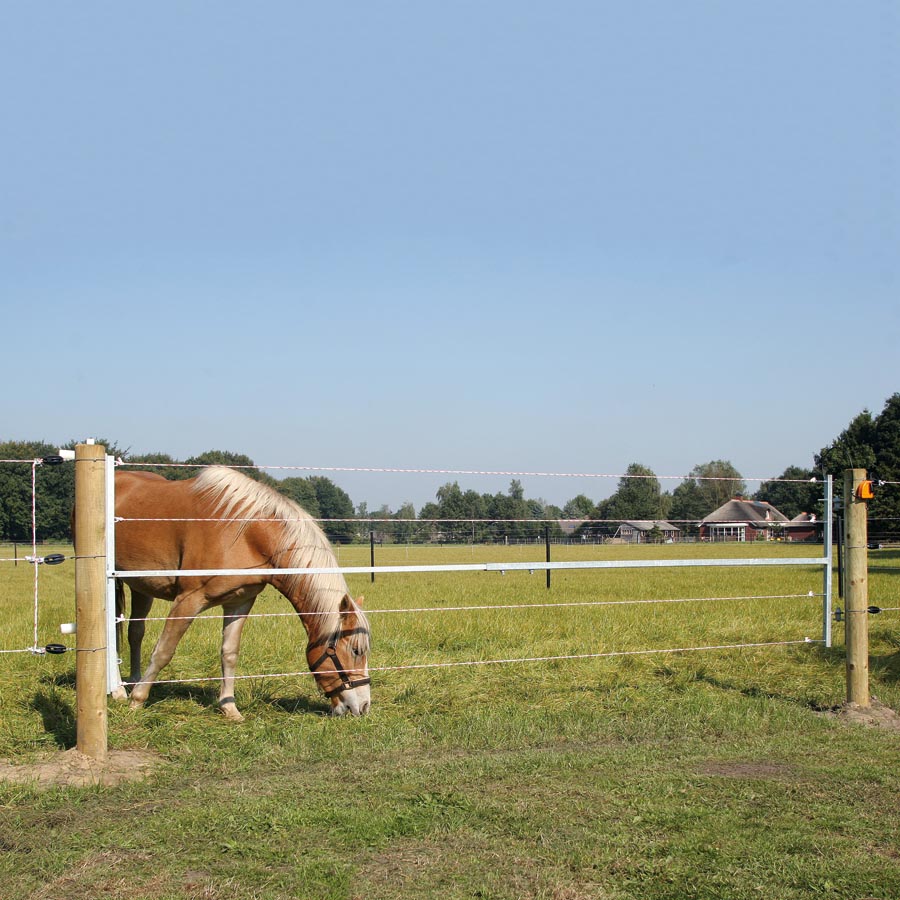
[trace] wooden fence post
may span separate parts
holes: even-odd
[[[76,738],[78,751],[98,761],[106,761],[108,751],[107,708],[107,666],[105,533],[106,523],[105,494],[105,447],[97,444],[78,444],[75,453],[75,548],[76,636]]]
[[[844,586],[846,605],[846,622],[845,626],[847,701],[867,708],[870,704],[869,685],[868,606],[867,510],[866,502],[857,496],[857,489],[866,478],[866,471],[862,469],[845,470],[844,481],[844,517],[845,529],[844,552],[845,571]]]

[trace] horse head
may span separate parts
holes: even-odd
[[[310,640],[307,649],[308,665],[319,686],[332,703],[331,714],[337,716],[346,714],[359,715],[367,713],[370,706],[370,679],[368,675],[367,658],[370,642],[368,621],[361,608],[362,596],[355,602],[347,593],[340,603],[338,628],[334,631]]]

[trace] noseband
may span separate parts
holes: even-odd
[[[341,680],[341,686],[324,692],[329,699],[346,691],[370,684],[372,680],[368,677],[352,679],[349,671],[341,667],[336,648],[336,644],[339,637],[344,637],[356,633],[363,633],[363,629],[356,629],[352,631],[342,632],[331,639],[325,648],[322,654],[315,662],[310,664],[310,671],[316,674],[321,666],[327,661],[331,662],[335,672]]]

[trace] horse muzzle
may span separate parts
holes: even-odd
[[[341,690],[331,696],[332,707],[331,716],[342,716],[346,714],[357,716],[368,714],[370,706],[370,687],[368,683]]]
[[[363,670],[358,674],[343,667],[338,657],[336,647],[330,643],[319,658],[310,664],[310,671],[316,675],[323,687],[325,695],[332,703],[332,716],[339,716],[349,713],[355,716],[362,715],[368,712],[370,705],[370,681],[367,670]],[[341,683],[328,690],[321,683],[322,676],[335,674]],[[327,670],[323,672],[321,668],[327,661],[334,670],[334,674]]]

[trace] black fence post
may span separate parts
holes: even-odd
[[[551,550],[549,530],[549,525],[545,525],[545,536],[546,558],[547,563],[550,563],[551,559]],[[546,571],[546,586],[549,590],[551,586],[551,571],[549,566]]]

